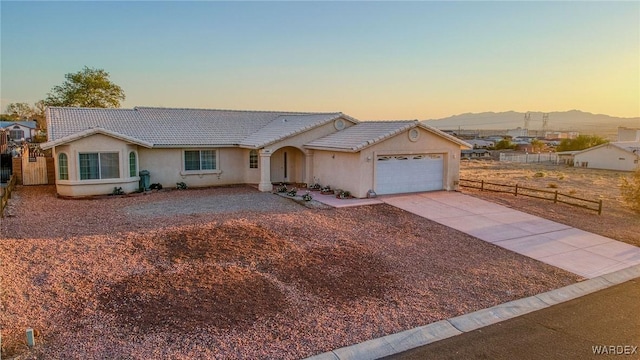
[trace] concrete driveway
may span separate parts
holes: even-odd
[[[587,278],[592,278],[632,266],[640,264],[640,248],[605,237],[574,228],[457,192],[431,192],[411,194],[388,195],[378,198],[386,203],[466,233],[483,240]]]

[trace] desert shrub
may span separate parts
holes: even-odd
[[[640,213],[640,169],[637,169],[630,178],[624,177],[622,178],[621,191],[622,196],[626,204],[630,207],[636,212]]]
[[[537,172],[532,176],[536,178],[541,178],[546,176],[547,175],[543,172]]]
[[[112,190],[112,195],[124,195],[125,193],[122,188],[123,187],[114,187],[113,192]]]
[[[563,139],[556,149],[556,151],[560,152],[565,151],[577,151],[582,150],[599,145],[609,142],[607,140],[599,136],[595,135],[580,135],[573,139]]]
[[[293,197],[295,197],[297,194],[297,188],[293,187],[292,189],[287,192],[287,195]]]
[[[177,184],[176,182],[176,188],[179,190],[186,190],[188,187],[186,183],[182,182],[178,182]]]
[[[307,191],[302,197],[303,200],[306,201],[310,201],[314,198],[313,197],[310,192]]]
[[[558,188],[558,185],[554,183],[550,183],[546,186],[549,188]]]
[[[279,193],[286,193],[288,191],[287,187],[284,183],[280,183],[277,188],[276,191]]]
[[[495,150],[510,149],[514,149],[518,146],[516,144],[512,143],[511,142],[511,141],[507,139],[504,139],[495,144]]]

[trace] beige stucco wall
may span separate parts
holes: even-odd
[[[583,163],[587,162],[587,168],[604,169],[624,171],[633,171],[638,168],[638,164],[636,163],[638,156],[623,150],[613,145],[608,144],[586,152],[576,154],[574,160],[574,166],[581,167]]]
[[[140,169],[150,171],[150,183],[159,183],[166,187],[175,187],[177,182],[184,182],[190,187],[203,187],[220,185],[239,184],[245,183],[245,171],[249,166],[249,154],[248,150],[239,148],[210,148],[217,150],[217,162],[218,170],[214,171],[190,172],[183,171],[183,153],[185,149],[173,148],[160,148],[148,149],[142,148],[139,150],[140,156]],[[188,150],[199,150],[189,148]]]
[[[238,149],[242,151],[242,157],[244,164],[244,183],[251,184],[258,184],[260,181],[260,164],[259,151],[258,154],[258,167],[253,169],[249,168],[250,149]]]
[[[108,136],[97,134],[88,137],[83,138],[66,145],[56,147],[53,152],[55,165],[56,181],[56,187],[57,193],[63,196],[72,196],[76,197],[83,196],[107,194],[113,193],[114,187],[121,187],[125,193],[136,191],[139,183],[139,176],[129,177],[129,153],[132,151],[137,152],[137,146],[129,144],[123,141]],[[78,164],[80,153],[93,153],[95,152],[117,152],[119,155],[119,178],[110,179],[80,180],[80,172]],[[67,154],[69,179],[67,180],[60,180],[58,158],[59,153],[63,153]]]
[[[321,150],[315,150],[313,154],[313,176],[319,179],[320,184],[349,191],[356,197],[365,197],[369,189],[376,189],[375,178],[375,171],[376,157],[382,155],[415,154],[444,154],[444,180],[443,189],[448,190],[456,190],[459,179],[460,146],[439,136],[420,128],[420,135],[417,141],[413,142],[409,140],[408,131],[403,132],[365,149],[358,153],[350,153]]]
[[[308,156],[310,154],[309,150],[304,147],[304,145],[316,139],[329,135],[338,131],[334,126],[335,120],[328,123],[310,130],[264,147],[265,150],[271,151],[271,178],[272,182],[281,182],[285,181],[294,182],[298,182],[310,184],[314,182],[312,173],[314,168],[313,159]],[[282,148],[291,147],[297,148],[300,152],[288,150],[288,162],[290,172],[292,172],[288,179],[283,179],[284,169]],[[355,124],[346,119],[342,119],[345,125],[344,129],[352,126]]]

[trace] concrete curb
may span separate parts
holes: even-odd
[[[305,360],[372,360],[396,354],[454,336],[548,307],[586,295],[633,279],[640,278],[640,265],[635,265],[630,267],[608,274],[529,297],[509,302],[475,312],[397,333],[319,354],[308,358]]]

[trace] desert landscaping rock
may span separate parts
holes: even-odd
[[[443,320],[575,283],[579,277],[487,243],[385,204],[342,209],[314,210],[272,194],[263,194],[246,187],[160,192],[133,198],[124,197],[95,200],[63,200],[54,197],[53,187],[19,187],[11,201],[15,215],[3,220],[0,231],[2,358],[16,356],[22,359],[115,358],[145,359],[152,358],[299,359]],[[24,329],[31,327],[38,331],[34,349],[25,346]],[[230,204],[232,211],[214,210],[214,205],[199,208],[191,204]],[[163,213],[163,205],[171,203],[171,209]],[[256,205],[246,200],[255,195]]]

